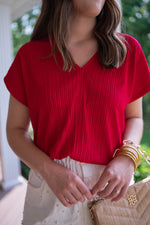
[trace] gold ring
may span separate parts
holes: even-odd
[[[118,194],[121,192],[118,190],[114,191]]]

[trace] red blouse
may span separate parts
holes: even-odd
[[[31,41],[23,45],[19,50],[7,74],[4,79],[6,85],[10,93],[20,102],[29,108],[30,116],[34,132],[34,142],[38,147],[52,158],[61,159],[69,156],[73,159],[82,162],[105,165],[111,160],[114,150],[122,144],[122,137],[125,127],[125,109],[127,104],[141,97],[150,91],[150,71],[147,62],[140,45],[133,37],[123,34],[128,42],[127,46],[128,50],[124,64],[117,69],[103,69],[99,62],[97,53],[90,59],[86,65],[81,68],[75,64],[75,69],[67,72],[62,71],[63,61],[59,51],[56,56],[58,67],[53,56],[45,59],[40,58],[50,54],[51,49],[48,37],[35,41]]]

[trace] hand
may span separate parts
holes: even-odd
[[[124,197],[126,193],[132,177],[134,170],[134,165],[133,161],[129,157],[120,155],[113,159],[106,167],[98,181],[91,191],[92,194],[97,194],[101,197],[105,198],[106,199],[111,199],[111,201],[117,201]]]
[[[44,178],[47,183],[53,192],[56,196],[61,202],[64,206],[69,207],[73,204],[79,203],[78,202],[78,201],[83,202],[85,201],[84,195],[89,200],[93,199],[93,197],[89,189],[88,188],[80,178],[73,172],[69,169],[65,168],[65,167],[54,162],[51,166],[49,171],[51,172]]]

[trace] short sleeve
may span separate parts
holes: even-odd
[[[134,101],[143,96],[149,92],[150,92],[150,71],[146,58],[140,45],[136,40],[136,45],[135,56],[134,54],[135,60],[132,62],[134,62],[132,66],[135,68],[131,71],[134,73],[129,75],[132,77],[132,83],[129,84],[131,89],[130,95],[129,98],[129,102],[130,102]]]
[[[4,76],[4,81],[7,88],[11,95],[15,98],[20,102],[26,106],[28,106],[27,101],[26,93],[25,88],[25,83],[23,73],[22,63],[20,54],[21,48],[17,53],[17,54],[5,77]]]

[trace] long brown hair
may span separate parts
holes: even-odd
[[[69,68],[74,68],[74,63],[70,53],[67,49],[66,42],[68,35],[69,24],[71,16],[72,8],[72,0],[42,0],[41,12],[34,28],[33,32],[31,36],[31,40],[38,40],[48,35],[51,45],[53,37],[55,41],[55,45],[52,52],[50,56],[55,54],[55,50],[58,49],[63,57],[64,62],[64,66],[63,70],[67,70]],[[93,31],[99,47],[98,52],[99,58],[101,65],[105,68],[117,68],[124,62],[126,55],[127,51],[125,43],[125,38],[117,32],[117,28],[121,20],[122,14],[119,6],[116,0],[106,0],[103,8],[101,12],[96,19],[96,25]]]

